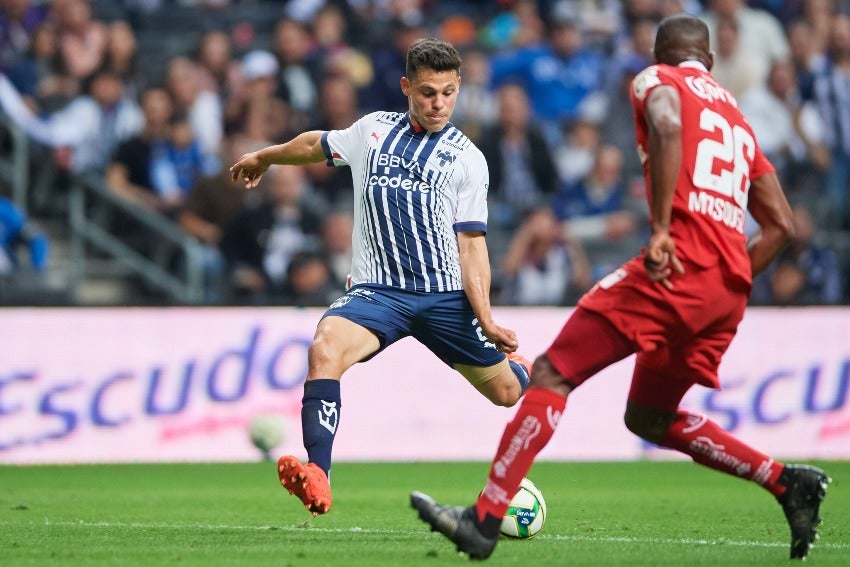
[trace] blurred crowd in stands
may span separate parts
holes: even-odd
[[[33,140],[35,168],[49,163],[58,170],[50,211],[62,202],[62,184],[75,174],[97,171],[115,195],[154,214],[165,216],[204,244],[209,303],[235,304],[328,305],[343,291],[350,259],[352,182],[348,168],[274,166],[258,190],[249,192],[230,182],[226,167],[245,152],[285,140],[306,129],[342,129],[370,110],[407,110],[399,85],[406,48],[417,38],[434,34],[456,44],[464,58],[462,91],[452,121],[480,146],[491,168],[489,242],[494,272],[494,302],[513,305],[570,305],[600,277],[637,252],[646,239],[647,212],[628,89],[633,76],[651,63],[655,28],[660,18],[683,10],[700,15],[709,26],[716,56],[713,74],[734,95],[779,174],[794,210],[798,233],[793,244],[754,285],[753,305],[850,304],[850,0],[503,0],[484,2],[457,0],[113,0],[0,0],[0,108]],[[46,245],[19,214],[0,202],[0,270],[12,270],[18,262],[12,242],[22,233],[34,264],[43,264]],[[105,228],[132,241],[120,223]]]

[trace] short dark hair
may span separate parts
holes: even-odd
[[[680,13],[664,18],[660,23],[657,30],[654,48],[656,62],[671,65],[676,65],[686,60],[696,60],[702,62],[707,68],[711,69],[712,57],[709,42],[709,31],[707,25],[700,19],[692,15],[684,13]]]
[[[455,71],[459,73],[462,65],[462,59],[456,48],[446,41],[431,37],[417,40],[408,49],[406,60],[406,74],[409,78],[422,69],[428,69],[439,72],[448,71]]]
[[[668,17],[662,20],[659,24],[656,35],[655,48],[656,51],[662,51],[668,49],[672,45],[684,41],[689,44],[703,41],[707,42],[709,37],[709,31],[707,26],[704,21],[692,15],[685,13],[680,13]]]

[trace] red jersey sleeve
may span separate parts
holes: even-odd
[[[750,179],[755,180],[763,175],[776,171],[773,165],[763,153],[760,147],[756,145],[755,153],[750,172]]]
[[[634,108],[639,117],[643,118],[645,110],[645,106],[649,93],[656,87],[663,84],[674,85],[670,77],[665,74],[663,68],[657,65],[653,65],[640,72],[632,81],[630,92],[631,101]]]

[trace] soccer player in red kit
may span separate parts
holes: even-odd
[[[644,165],[650,214],[651,235],[643,253],[601,280],[582,299],[548,350],[534,361],[530,385],[515,418],[507,425],[490,470],[488,481],[474,506],[467,508],[440,505],[422,492],[411,493],[411,503],[422,519],[475,559],[488,558],[498,541],[500,522],[523,477],[555,431],[570,392],[602,369],[636,352],[636,361],[625,414],[626,427],[644,439],[690,456],[697,463],[759,484],[778,499],[791,529],[791,558],[804,558],[817,536],[819,510],[829,479],[822,470],[807,465],[785,465],[750,447],[705,416],[678,409],[681,399],[694,383],[718,389],[718,366],[744,314],[753,276],[763,270],[792,237],[792,214],[772,166],[762,153],[734,98],[708,74],[713,62],[707,26],[696,17],[679,13],[660,22],[655,43],[655,64],[634,77],[631,92],[637,130],[638,151]],[[747,243],[743,227],[747,208],[761,228]]]

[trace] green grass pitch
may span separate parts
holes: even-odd
[[[0,466],[0,565],[118,565],[125,567],[140,565],[363,566],[386,565],[410,567],[469,564],[440,535],[429,532],[409,506],[408,493],[417,488],[446,503],[470,504],[486,480],[487,463],[339,463],[333,470],[334,508],[329,514],[315,519],[278,485],[274,463],[249,464],[93,465],[26,467]],[[528,474],[546,497],[549,515],[541,535],[529,541],[502,540],[489,561],[490,565],[724,565],[788,565],[788,529],[778,503],[757,486],[684,462],[588,463],[540,462]],[[821,538],[806,564],[850,566],[850,462],[818,462],[833,478],[822,512]]]

